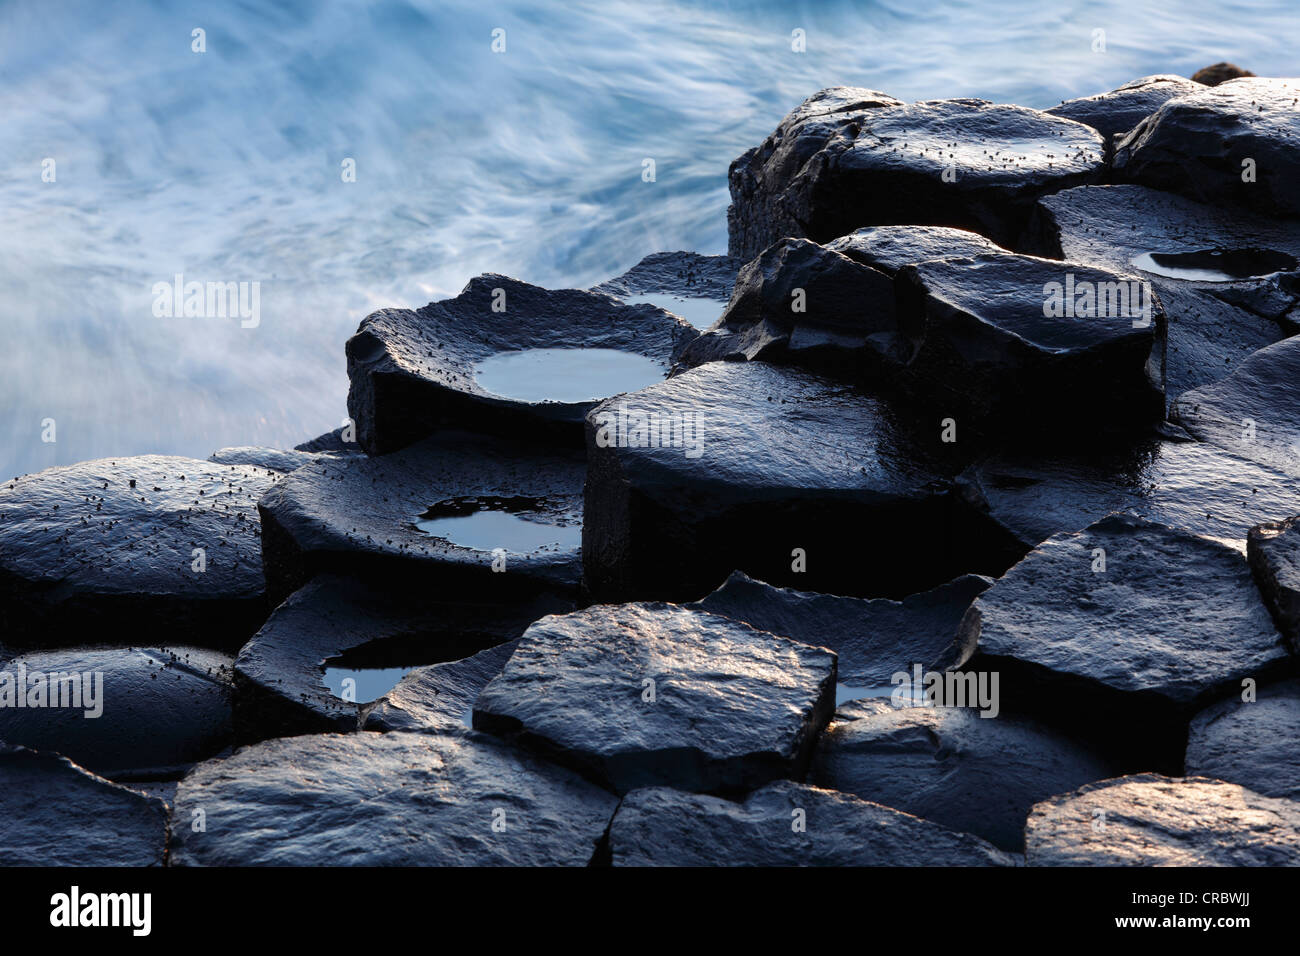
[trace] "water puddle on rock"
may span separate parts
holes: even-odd
[[[891,699],[896,690],[901,690],[897,686],[873,687],[854,686],[837,683],[836,690],[836,707],[852,701],[871,698],[880,699]],[[903,690],[903,693],[918,701],[925,701],[924,691]]]
[[[669,294],[652,294],[624,300],[627,304],[650,304],[684,318],[693,326],[700,329],[710,328],[717,322],[726,308],[726,302],[708,298],[690,297],[681,297]]]
[[[397,685],[404,676],[412,671],[414,667],[368,668],[361,669],[327,666],[324,671],[323,683],[335,697],[359,704],[369,703],[386,695]],[[354,683],[345,688],[344,680],[349,680]]]
[[[1131,264],[1146,272],[1169,278],[1189,281],[1228,282],[1268,276],[1278,272],[1294,270],[1298,264],[1296,258],[1288,254],[1268,249],[1249,248],[1232,250],[1206,250],[1184,253],[1144,253],[1133,258]]]
[[[580,403],[600,400],[619,393],[639,390],[663,380],[667,370],[653,359],[635,353],[603,348],[542,348],[498,353],[489,357],[479,364],[474,377],[480,387],[498,397],[528,402]]]
[[[415,520],[415,527],[425,533],[459,546],[485,552],[501,549],[513,554],[575,551],[581,546],[581,524],[558,525],[542,523],[527,516],[535,510],[536,499],[461,498],[438,502]]]

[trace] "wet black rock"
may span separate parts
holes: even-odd
[[[517,645],[517,641],[510,641],[481,651],[462,659],[419,668],[404,676],[392,691],[363,710],[361,729],[382,732],[427,732],[448,726],[472,726],[472,707],[482,689],[500,673]]]
[[[1228,80],[1243,77],[1252,77],[1257,75],[1230,62],[1223,61],[1201,69],[1194,73],[1192,78],[1194,82],[1209,86],[1215,86]]]
[[[566,436],[577,444],[584,415],[603,395],[577,401],[533,401],[493,395],[476,380],[480,363],[497,354],[535,349],[604,348],[644,356],[667,370],[697,333],[687,322],[651,305],[625,305],[605,295],[581,290],[548,290],[499,275],[487,274],[471,280],[457,297],[432,303],[418,310],[383,309],[368,316],[346,346],[350,383],[348,406],[360,445],[371,454],[389,453],[435,432],[456,428],[495,432],[518,438]]]
[[[852,720],[837,719],[821,737],[808,780],[817,786],[848,793],[985,839],[1003,849],[1019,852],[1024,848],[1024,822],[1034,804],[1046,798],[1113,775],[1115,768],[1088,749],[1031,721],[991,712],[988,718],[969,708],[886,705]]]
[[[209,456],[208,460],[219,464],[242,465],[283,473],[289,473],[315,460],[318,455],[297,449],[287,450],[256,446],[234,446],[220,449]]]
[[[584,466],[580,452],[550,452],[489,438],[449,432],[379,459],[360,456],[320,460],[289,475],[259,502],[264,531],[263,551],[268,592],[276,603],[321,571],[378,577],[395,584],[403,582],[430,598],[452,600],[506,600],[508,596],[542,590],[575,590],[581,574],[580,535]]]
[[[1300,255],[1300,226],[1209,206],[1179,196],[1133,185],[1079,187],[1042,199],[1034,220],[1031,243],[1038,254],[1138,276],[1154,290],[1168,318],[1166,362],[1166,392],[1171,398],[1186,390],[1218,380],[1259,349],[1300,328],[1300,284],[1286,271]],[[1186,277],[1210,276],[1218,272],[1218,282]]]
[[[356,454],[364,453],[355,439],[355,425],[345,425],[295,446],[294,451],[317,453]]]
[[[90,774],[63,757],[0,743],[0,817],[5,821],[0,830],[0,867],[42,866],[161,866],[165,863],[168,826],[167,811],[164,802]]]
[[[114,779],[155,779],[178,776],[191,764],[219,752],[231,743],[231,657],[194,647],[87,649],[29,652],[5,663],[0,680],[0,740],[40,750],[58,752],[90,770]],[[17,692],[24,692],[25,706],[17,707]]]
[[[1026,826],[1026,860],[1029,866],[1300,866],[1300,802],[1262,796],[1235,784],[1198,777],[1175,779],[1154,774],[1143,774],[1104,781],[1046,800],[1035,807]]]
[[[181,783],[176,795],[171,855],[172,865],[385,866],[586,865],[591,859],[617,805],[617,799],[565,769],[537,760],[485,735],[462,729],[423,734],[327,734],[266,741],[197,767]],[[204,810],[207,830],[197,831],[189,823],[196,808]]]
[[[162,633],[207,646],[236,648],[259,626],[266,613],[257,500],[280,476],[262,469],[158,455],[99,460],[55,468],[0,483],[0,617],[6,620],[5,641],[14,648],[110,642],[116,626],[141,634]]]
[[[735,571],[722,587],[691,607],[732,618],[756,628],[806,643],[831,648],[838,656],[838,682],[849,688],[889,689],[892,675],[920,663],[925,667],[936,664],[951,647],[960,619],[973,600],[993,583],[989,578],[968,574],[926,592],[910,595],[902,600],[865,599],[776,588]]]
[[[1295,186],[1300,173],[1300,80],[1253,78],[1234,79],[1170,100],[1116,143],[1113,166],[1117,177],[1190,196],[1198,200],[1252,210],[1271,216],[1300,216],[1300,191]]]
[[[1046,193],[1100,179],[1104,169],[1102,137],[1094,130],[1076,122],[1018,106],[998,105],[970,98],[904,104],[873,91],[839,87],[816,94],[783,119],[775,131],[759,146],[734,161],[729,172],[732,205],[728,213],[730,254],[748,260],[779,239],[792,236],[826,243],[863,226],[899,224],[941,225],[972,229],[1009,248],[1021,232],[1032,200]]]
[[[1215,700],[1238,692],[1247,677],[1260,681],[1285,673],[1292,665],[1240,553],[1223,544],[1130,515],[1116,513],[1077,533],[1057,535],[1042,544],[975,600],[962,621],[957,640],[962,670],[999,675],[1002,709],[1041,716],[1090,743],[1128,769],[1181,769],[1186,723],[1194,713]]]
[[[637,787],[666,785],[694,791],[741,793],[780,777],[802,777],[817,736],[833,712],[836,667],[834,653],[760,631],[725,617],[663,604],[600,605],[572,614],[547,617],[530,626],[500,675],[485,687],[474,704],[474,727],[512,738],[622,794]]]
[[[1300,516],[1280,521],[1262,523],[1250,529],[1247,541],[1248,559],[1263,597],[1273,616],[1275,622],[1294,650],[1300,655]]]
[[[905,266],[936,259],[969,258],[983,254],[1005,251],[981,235],[967,230],[938,226],[918,226],[904,225],[865,227],[826,243],[825,248],[893,276]]]
[[[1249,459],[1274,470],[1300,476],[1300,335],[1276,343],[1250,355],[1222,380],[1182,394],[1173,403],[1170,417],[1195,437],[1219,445],[1232,454]]]
[[[1300,798],[1300,681],[1291,680],[1258,689],[1256,699],[1231,698],[1211,706],[1196,716],[1190,725],[1185,764],[1186,775],[1210,777],[1238,784],[1264,796]]]
[[[625,796],[611,825],[609,838],[614,866],[1016,866],[1019,858],[998,850],[979,839],[852,796],[785,781],[773,783],[747,796],[742,803],[665,788],[639,789]]]
[[[338,698],[323,681],[327,665],[348,670],[403,667],[442,661],[456,661],[483,648],[516,638],[536,618],[572,607],[556,599],[511,603],[472,604],[432,600],[426,592],[322,574],[289,597],[241,651],[235,662],[235,730],[241,743],[275,736],[356,730],[359,722],[359,705],[370,701]]]
[[[692,252],[680,251],[654,253],[644,258],[624,274],[592,287],[592,291],[631,301],[646,300],[691,321],[704,306],[700,299],[716,304],[718,315],[731,296],[741,261],[727,256],[707,256]],[[713,323],[709,322],[692,321],[693,325],[705,327]]]
[[[1181,76],[1169,74],[1161,74],[1139,78],[1106,93],[1066,101],[1044,112],[1079,122],[1098,130],[1109,143],[1113,136],[1127,132],[1170,99],[1201,89],[1199,84]]]
[[[906,387],[929,404],[957,419],[969,414],[984,428],[1003,429],[1030,421],[1083,421],[1093,428],[1132,427],[1164,417],[1165,316],[1159,302],[1132,292],[1140,284],[1131,276],[1081,265],[1006,253],[990,253],[973,257],[924,262],[903,268],[898,274],[898,315]]]

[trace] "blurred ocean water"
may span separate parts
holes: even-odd
[[[971,95],[1043,108],[1156,72],[1184,74],[1225,58],[1264,75],[1297,75],[1300,16],[1295,0],[1109,0],[968,2],[618,2],[491,3],[452,1],[215,3],[4,0],[0,5],[0,371],[0,470],[4,477],[88,458],[156,452],[202,456],[230,444],[291,445],[339,425],[347,411],[343,343],[366,313],[381,306],[416,306],[457,292],[471,276],[493,270],[549,286],[584,286],[619,273],[652,251],[725,252],[726,168],[806,95],[829,84],[860,84],[907,100]],[[153,286],[179,274],[191,282],[260,282],[260,324],[245,328],[238,319],[155,316]],[[790,49],[795,28],[806,32],[806,53]],[[45,419],[54,419],[57,442],[41,442]],[[205,30],[206,53],[192,51],[194,29]],[[655,160],[656,182],[641,180],[645,158]],[[497,28],[505,31],[505,52],[491,50]],[[1105,52],[1093,52],[1095,30],[1105,30]],[[355,161],[355,183],[340,176],[348,159]],[[55,181],[41,180],[52,158]]]

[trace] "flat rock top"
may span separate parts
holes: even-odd
[[[637,789],[624,798],[609,831],[614,866],[967,866],[1016,865],[1017,859],[968,834],[958,833],[901,812],[845,794],[780,780],[757,790],[740,803],[663,788]],[[795,824],[802,817],[803,829],[797,833]]]
[[[1204,776],[1236,783],[1264,796],[1300,798],[1300,681],[1291,680],[1259,689],[1257,699],[1243,702],[1238,696],[1211,706],[1194,718],[1189,729],[1185,769],[1188,775]]]
[[[707,256],[685,251],[652,253],[646,256],[624,274],[593,287],[591,291],[622,298],[628,298],[650,294],[666,294],[714,299],[725,301],[730,298],[737,272],[743,263],[738,259],[726,256]]]
[[[1219,137],[1248,136],[1274,142],[1277,148],[1300,148],[1297,100],[1300,96],[1300,79],[1240,77],[1210,87],[1199,85],[1186,94],[1170,100],[1151,116],[1144,129],[1133,131],[1122,146],[1141,150],[1151,136],[1158,138],[1166,131],[1205,137],[1196,144],[1210,146],[1216,133]]]
[[[1040,545],[976,600],[962,626],[967,641],[978,635],[980,653],[1035,663],[1051,671],[1104,684],[1119,691],[1157,693],[1179,704],[1187,704],[1280,665],[1287,655],[1241,554],[1219,543],[1128,515],[1116,514],[1102,519],[1081,532],[1056,536]],[[1105,550],[1106,571],[1092,571],[1097,548]]]
[[[1106,93],[1069,100],[1045,111],[1051,114],[1080,122],[1096,129],[1105,136],[1126,132],[1170,99],[1202,89],[1199,83],[1171,73],[1139,78]]]
[[[474,706],[475,727],[485,718],[516,720],[526,734],[542,737],[563,750],[607,759],[633,753],[695,749],[718,760],[772,752],[789,759],[805,737],[810,716],[834,680],[835,657],[831,652],[760,631],[728,618],[661,603],[597,606],[570,614],[543,618],[527,630],[502,673],[481,692]],[[643,701],[647,679],[654,681],[655,701]]]
[[[0,570],[33,584],[62,586],[63,590],[75,593],[242,597],[254,597],[263,591],[257,499],[280,477],[262,468],[221,464],[172,456],[142,456],[98,460],[54,468],[0,483]],[[200,574],[192,570],[194,547],[206,550],[206,570]]]
[[[267,741],[197,767],[182,781],[176,795],[173,819],[188,822],[193,808],[205,808],[208,831],[196,834],[187,824],[173,830],[173,865],[304,865],[465,866],[488,865],[546,866],[588,864],[618,800],[562,768],[534,759],[482,734],[451,729],[427,734],[324,734]]]
[[[1237,785],[1200,777],[1174,779],[1148,773],[1099,782],[1035,805],[1026,825],[1026,863],[1034,866],[1300,866],[1300,802],[1261,796]]]
[[[892,275],[904,266],[930,260],[967,257],[1004,251],[992,241],[976,233],[951,227],[935,226],[893,225],[865,227],[825,244],[825,248]]]
[[[0,743],[0,819],[5,820],[0,832],[0,866],[162,866],[167,836],[167,809],[162,801],[111,783],[85,771],[63,757]]]
[[[209,456],[208,460],[220,464],[246,465],[282,473],[291,472],[315,460],[319,454],[300,449],[289,450],[257,446],[233,446],[220,449]]]
[[[680,421],[695,425],[699,438],[699,455],[689,458],[690,447],[620,447],[591,449],[594,455],[617,454],[623,462],[623,473],[642,490],[679,499],[684,481],[692,485],[700,513],[706,511],[710,497],[730,503],[768,500],[796,494],[929,498],[939,477],[929,469],[888,403],[809,372],[757,362],[714,362],[672,377],[663,383],[607,401],[588,414],[589,438],[605,421],[614,426],[622,410],[666,422]]]
[[[463,659],[419,668],[406,675],[388,694],[373,703],[364,713],[361,729],[385,732],[399,731],[424,732],[448,725],[465,726],[471,724],[473,705],[483,687],[499,674],[517,646],[516,640],[483,650]]]

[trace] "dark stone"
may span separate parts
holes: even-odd
[[[242,644],[266,616],[259,522],[254,502],[281,476],[260,469],[165,456],[139,456],[57,467],[0,484],[0,616],[6,620],[5,639],[14,648],[110,642],[117,627],[142,635],[157,631],[185,637],[186,642],[232,649]],[[204,549],[204,572],[195,571],[195,549]]]
[[[1271,469],[1300,477],[1300,335],[1276,343],[1250,355],[1222,380],[1182,394],[1172,403],[1171,418],[1195,437],[1218,445],[1232,454],[1249,459]]]
[[[890,688],[892,675],[918,664],[925,666],[935,665],[952,645],[960,619],[973,600],[993,583],[989,578],[968,574],[926,592],[910,595],[899,602],[887,599],[872,600],[776,588],[735,571],[722,587],[690,607],[736,619],[760,630],[788,637],[800,642],[829,648],[838,654],[838,683],[853,688]]]
[[[964,617],[956,639],[962,670],[999,674],[1002,710],[1041,716],[1115,759],[1124,769],[1181,769],[1186,725],[1191,716],[1214,700],[1237,692],[1247,677],[1261,681],[1286,672],[1292,666],[1241,554],[1223,544],[1127,514],[1113,514],[1077,533],[1057,535],[1039,546],[977,599]]]
[[[1196,716],[1190,725],[1185,764],[1185,775],[1209,777],[1238,784],[1264,796],[1300,798],[1300,681],[1292,680],[1259,689],[1257,699],[1250,701],[1232,698],[1211,706]]]
[[[1082,421],[1093,427],[1128,427],[1163,418],[1165,317],[1158,301],[1132,292],[1133,276],[1075,264],[1006,253],[991,253],[969,258],[929,261],[905,267],[898,273],[898,314],[907,387],[926,402],[956,418],[972,414],[981,427],[1002,429],[1032,421]],[[1095,293],[1092,302],[1083,297],[1085,288]]]
[[[50,866],[164,866],[168,823],[164,802],[90,774],[63,757],[0,743],[0,833],[0,867]]]
[[[1201,89],[1197,83],[1177,75],[1162,74],[1143,77],[1125,84],[1110,92],[1066,101],[1044,112],[1079,122],[1096,129],[1109,144],[1114,135],[1126,133],[1170,99]]]
[[[617,805],[617,799],[569,771],[525,755],[483,734],[451,729],[425,734],[327,734],[271,740],[242,749],[232,756],[200,765],[182,781],[176,796],[171,856],[172,865],[243,866],[583,866],[591,859]],[[207,832],[196,832],[187,824],[195,808],[206,811]]]
[[[642,786],[668,785],[695,791],[741,793],[783,776],[802,777],[817,737],[833,711],[836,670],[834,653],[750,628],[728,618],[665,604],[600,605],[571,614],[543,618],[528,629],[501,673],[479,693],[473,712],[474,727],[513,739],[621,794]]]
[[[1300,803],[1259,795],[1234,784],[1199,777],[1174,779],[1153,774],[1143,774],[1095,783],[1037,804],[1026,826],[1026,860],[1029,866],[1300,866]]]
[[[178,776],[191,764],[219,752],[231,742],[231,659],[223,654],[188,647],[144,649],[96,649],[32,652],[9,661],[2,669],[8,678],[0,677],[0,740],[34,749],[61,753],[88,769],[114,779],[155,779]],[[41,685],[52,687],[45,706],[20,708],[4,702],[13,689],[27,684],[29,701],[35,676],[42,675]],[[53,674],[78,676],[74,682],[57,682]],[[95,700],[89,702],[84,695],[89,690]],[[53,706],[56,699],[67,706]]]
[[[1300,176],[1300,81],[1283,79],[1238,78],[1170,100],[1116,143],[1113,167],[1118,178],[1180,193],[1202,201],[1249,209],[1271,216],[1300,216],[1300,190],[1295,185]],[[1253,160],[1254,178],[1244,182],[1245,160]]]
[[[651,295],[663,295],[684,298],[706,298],[725,303],[731,296],[737,273],[743,263],[728,256],[708,256],[686,251],[652,253],[645,257],[624,274],[592,287],[591,291],[623,299],[628,299]]]
[[[1194,82],[1210,86],[1215,86],[1227,80],[1242,77],[1252,77],[1257,74],[1228,62],[1220,62],[1199,70],[1191,76]]]
[[[471,280],[459,296],[430,304],[418,310],[385,309],[369,315],[346,345],[350,383],[348,406],[360,445],[370,454],[386,454],[436,432],[454,428],[494,432],[517,438],[559,437],[578,442],[583,418],[598,399],[579,402],[532,402],[502,397],[488,392],[475,379],[480,362],[498,353],[539,348],[604,348],[646,356],[667,370],[698,332],[683,320],[651,305],[624,305],[606,295],[580,290],[549,290],[491,273]],[[504,304],[504,311],[493,311],[494,300]]]
[[[294,450],[306,452],[319,453],[357,454],[363,453],[355,439],[354,432],[354,427],[342,426],[306,442],[296,445]]]
[[[456,660],[518,636],[530,623],[545,614],[572,608],[556,599],[506,604],[468,604],[432,601],[424,592],[324,574],[311,581],[277,608],[260,631],[244,646],[235,662],[235,730],[241,743],[275,736],[356,730],[359,722],[359,704],[336,697],[323,682],[326,665],[387,668]]]
[[[663,788],[638,789],[625,797],[613,819],[609,836],[614,866],[1015,866],[1019,860],[968,834],[958,833],[913,816],[848,795],[781,780],[748,795],[742,803]],[[806,828],[797,832],[794,825],[801,812]]]
[[[281,473],[289,473],[315,460],[318,455],[300,450],[289,450],[252,446],[237,446],[223,448],[209,456],[208,460],[217,464],[244,465]]]
[[[982,716],[975,710],[966,708],[886,705],[859,719],[837,720],[821,737],[808,780],[818,786],[851,794],[982,838],[1005,850],[1023,851],[1025,820],[1034,804],[1046,798],[1113,775],[1114,767],[1088,750],[1034,722],[1005,715]]]
[[[576,530],[582,521],[584,466],[580,452],[552,453],[499,440],[455,433],[440,435],[393,454],[375,458],[359,456],[321,460],[292,473],[258,503],[264,527],[263,555],[269,596],[277,603],[320,571],[375,577],[394,584],[403,583],[432,598],[451,600],[507,600],[509,596],[545,590],[575,591],[582,571]],[[504,573],[493,572],[494,550],[463,546],[421,530],[416,523],[426,519],[463,517],[483,513],[516,515],[522,521],[558,529],[555,545],[535,547],[500,541],[506,552]]]
[[[1008,248],[1019,235],[1033,200],[1046,193],[1100,179],[1104,169],[1102,137],[1090,127],[1034,110],[973,99],[929,101],[906,105],[874,91],[840,88],[822,91],[794,110],[760,146],[734,161],[729,172],[732,205],[728,212],[729,254],[748,260],[779,239],[792,236],[825,243],[863,226],[903,224],[955,226],[979,232]]]
[[[940,422],[928,422],[931,440],[926,446],[892,404],[803,371],[760,363],[714,362],[680,374],[659,385],[608,401],[593,411],[588,420],[588,471],[583,535],[584,583],[599,600],[700,599],[736,569],[772,584],[834,593],[900,596],[937,585],[967,571],[997,574],[1020,554],[987,556],[989,541],[952,502],[931,451],[940,448]],[[622,447],[641,440],[637,418],[667,430],[670,422],[687,425],[675,447]],[[798,573],[796,549],[802,549],[807,571]],[[865,542],[890,542],[887,547],[864,547]]]
[[[1300,516],[1277,522],[1264,522],[1250,529],[1247,540],[1248,559],[1265,602],[1272,614],[1275,622],[1296,653],[1300,654]]]
[[[363,710],[361,729],[382,732],[427,732],[448,726],[471,726],[473,705],[482,689],[500,673],[517,645],[517,641],[509,641],[462,659],[419,668],[404,677],[390,693]]]
[[[1167,317],[1166,390],[1169,397],[1220,379],[1251,354],[1282,338],[1291,329],[1300,330],[1300,287],[1293,288],[1289,274],[1220,282],[1190,281],[1149,271],[1154,263],[1141,258],[1149,255],[1176,256],[1214,250],[1241,254],[1267,271],[1260,249],[1285,257],[1300,257],[1300,229],[1293,224],[1246,216],[1138,185],[1082,186],[1041,199],[1031,232],[1038,254],[1139,276],[1155,290]]]
[[[1006,251],[979,234],[965,230],[939,226],[903,226],[866,227],[826,243],[825,248],[892,276],[905,266],[936,259],[969,258],[983,254]]]

